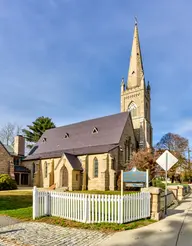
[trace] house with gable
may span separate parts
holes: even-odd
[[[14,138],[14,147],[7,145],[3,144],[0,140],[0,174],[8,174],[14,179],[15,179],[18,185],[27,185],[29,184],[28,180],[30,176],[30,172],[26,167],[22,166],[21,167],[21,162],[24,157],[25,149],[25,140],[23,136],[19,135]]]

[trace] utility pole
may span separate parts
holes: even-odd
[[[191,151],[189,147],[188,148],[188,168],[191,169],[191,164],[190,157],[190,153]]]

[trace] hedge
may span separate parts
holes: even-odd
[[[17,189],[17,185],[15,180],[11,178],[8,174],[0,174],[0,190],[12,190]]]

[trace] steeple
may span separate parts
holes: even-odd
[[[131,115],[135,136],[135,137],[140,148],[147,148],[152,146],[152,136],[151,113],[151,102],[150,93],[151,95],[150,83],[146,87],[145,82],[144,73],[142,59],[140,44],[139,40],[138,27],[137,19],[135,19],[134,32],[132,47],[129,68],[127,82],[126,86],[124,80],[122,80],[121,87],[121,112],[129,111]]]
[[[130,88],[138,86],[144,85],[144,73],[142,61],[142,57],[141,52],[139,39],[138,26],[137,19],[135,18],[134,34],[133,39],[131,54],[129,68],[127,80],[127,88]]]

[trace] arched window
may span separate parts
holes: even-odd
[[[133,102],[131,102],[128,108],[128,111],[131,112],[132,117],[138,116],[137,115],[138,111],[137,113],[138,110],[137,105]]]
[[[111,162],[111,169],[116,170],[116,159],[114,157]]]
[[[125,141],[125,162],[129,162],[130,161],[131,153],[131,137],[129,137],[129,139]]]
[[[125,146],[125,162],[129,161],[128,160],[128,154],[129,156],[128,150],[129,152],[128,147],[128,141],[126,139]]]
[[[98,160],[95,156],[94,160],[94,164],[93,162],[94,166],[94,170],[93,168],[94,172],[94,177],[98,177]]]
[[[132,155],[131,150],[131,143],[132,145],[131,141],[131,137],[129,137],[128,144],[128,161],[130,161],[131,157],[131,153]]]
[[[36,172],[35,167],[35,163],[33,163],[32,168],[32,173],[34,179],[35,170]]]
[[[45,178],[47,178],[48,174],[48,165],[46,161],[45,163]]]

